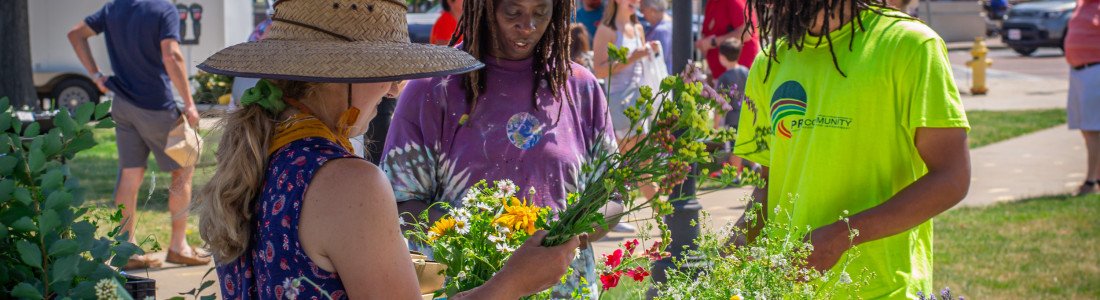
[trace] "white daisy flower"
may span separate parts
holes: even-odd
[[[457,233],[462,234],[468,234],[470,231],[470,226],[468,226],[467,222],[463,220],[456,220],[455,227]]]
[[[471,214],[468,210],[464,209],[458,209],[454,216],[456,221],[463,222],[467,221],[471,218]]]
[[[465,194],[466,195],[462,198],[461,202],[464,207],[473,205],[474,203],[477,199],[477,194],[470,192],[469,192]]]
[[[496,244],[496,248],[498,251],[505,252],[513,252],[516,250],[515,248],[505,244]]]
[[[505,236],[511,233],[511,230],[507,227],[500,226],[499,224],[494,224],[494,228],[495,228],[497,232],[501,234],[501,236]]]
[[[488,239],[495,244],[499,244],[504,242],[507,239],[503,236],[499,236],[494,234],[490,234],[492,235],[489,235]]]

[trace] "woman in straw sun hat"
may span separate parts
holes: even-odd
[[[467,72],[483,66],[461,50],[409,43],[405,21],[406,3],[398,0],[284,0],[276,3],[272,26],[266,40],[224,48],[198,66],[209,73],[264,78],[241,99],[242,108],[225,118],[215,174],[198,199],[201,235],[215,259],[223,297],[232,299],[319,298],[322,290],[337,299],[350,298],[420,299],[417,279],[399,228],[397,210],[390,185],[379,169],[351,153],[348,137],[363,134],[383,95],[392,93],[393,81]],[[523,245],[489,283],[457,298],[513,299],[545,289],[560,279],[572,257],[577,240],[555,248],[540,247],[542,232]],[[302,277],[317,285],[303,283]]]

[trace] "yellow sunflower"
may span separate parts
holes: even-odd
[[[539,207],[522,202],[518,198],[512,197],[510,205],[505,205],[505,212],[495,219],[494,223],[502,225],[513,230],[525,230],[530,235],[536,231],[536,223],[540,211]]]
[[[446,233],[451,230],[456,226],[456,219],[448,217],[439,220],[430,228],[429,233],[429,241],[433,241]]]

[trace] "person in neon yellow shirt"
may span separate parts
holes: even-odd
[[[969,190],[970,168],[967,140],[969,125],[952,75],[944,41],[921,21],[887,7],[883,1],[851,0],[832,1],[816,0],[796,1],[748,0],[751,11],[759,16],[760,35],[770,47],[758,56],[749,74],[734,154],[765,165],[764,175],[768,183],[754,191],[754,200],[767,207],[759,216],[770,221],[814,229],[805,238],[814,246],[808,265],[822,271],[844,264],[852,274],[870,270],[870,282],[858,292],[863,299],[915,299],[918,291],[932,292],[933,257],[932,218],[960,202]],[[749,228],[749,235],[732,237],[731,242],[740,246],[755,239],[760,228]],[[849,217],[851,227],[860,233],[850,242],[848,225],[837,218]],[[862,254],[849,259],[846,251],[857,244]],[[782,207],[783,214],[773,214],[775,207]]]

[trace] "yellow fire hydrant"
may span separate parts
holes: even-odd
[[[965,64],[972,69],[972,81],[971,94],[976,95],[983,95],[987,93],[988,89],[986,85],[986,71],[991,65],[993,61],[987,58],[988,50],[982,37],[976,37],[971,53],[973,58]]]

